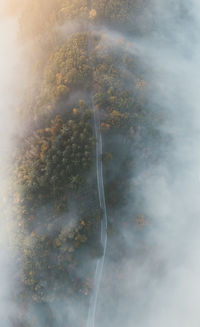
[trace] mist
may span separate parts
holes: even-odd
[[[200,213],[200,180],[199,176],[200,158],[199,146],[200,138],[200,115],[199,106],[200,102],[199,91],[200,79],[199,75],[200,63],[199,51],[200,47],[199,26],[200,18],[199,5],[198,1],[180,2],[151,1],[148,10],[146,21],[150,22],[151,30],[143,36],[131,39],[130,34],[124,36],[126,42],[131,42],[130,52],[134,49],[134,54],[138,55],[148,69],[146,79],[149,86],[148,97],[149,110],[155,113],[159,111],[163,117],[161,125],[154,126],[158,132],[167,142],[161,144],[162,154],[156,163],[152,163],[144,168],[141,162],[137,163],[137,172],[132,179],[130,200],[125,212],[130,215],[140,211],[145,220],[145,225],[142,232],[137,229],[133,231],[122,228],[122,238],[127,243],[128,254],[126,258],[121,260],[119,269],[107,260],[107,266],[105,274],[111,271],[117,270],[122,277],[117,280],[119,300],[114,301],[111,294],[107,294],[104,286],[104,295],[101,299],[101,313],[99,313],[98,326],[109,326],[113,324],[117,325],[147,327],[174,326],[199,326],[200,317],[198,304],[200,300],[200,289],[198,280],[200,271],[200,241],[199,237],[200,225],[199,217]],[[108,313],[109,318],[100,322],[104,314],[106,297],[106,293],[112,313]],[[108,36],[114,39],[119,36],[109,31]],[[115,310],[111,307],[115,301]]]
[[[130,217],[139,214],[144,220],[144,227],[139,228],[136,223],[132,231],[121,223],[120,240],[113,238],[110,243],[106,259],[96,317],[96,326],[104,327],[109,326],[168,327],[187,326],[196,327],[200,325],[200,317],[198,303],[200,299],[200,287],[198,282],[200,271],[200,240],[199,236],[200,224],[200,153],[199,149],[200,139],[200,94],[199,90],[200,80],[199,70],[200,66],[200,6],[197,0],[193,0],[180,4],[173,1],[167,3],[163,0],[152,0],[137,20],[138,24],[145,24],[151,28],[138,36],[131,36],[131,33],[115,33],[106,27],[97,28],[94,33],[105,34],[116,50],[121,47],[119,38],[123,38],[126,51],[139,58],[146,69],[147,90],[146,91],[148,110],[155,114],[159,112],[162,116],[161,123],[154,127],[161,136],[161,145],[162,153],[156,162],[145,165],[137,157],[131,180],[131,185],[128,203],[119,214]],[[26,66],[23,54],[23,50],[19,44],[17,18],[6,17],[0,10],[0,159],[1,163],[0,176],[1,207],[5,208],[4,199],[8,194],[11,181],[5,165],[13,152],[13,137],[21,127],[16,117],[16,108],[20,103],[26,83]],[[14,227],[11,208],[6,207],[6,214],[2,209],[0,225],[0,282],[2,286],[0,292],[0,314],[1,326],[10,327],[17,314],[17,305],[13,303],[13,290],[16,286],[16,276],[20,270],[17,259],[18,254],[13,250]],[[52,316],[60,327],[66,319],[72,323],[76,321],[83,310],[78,300],[73,302],[55,299],[55,302],[48,301]],[[67,23],[59,28],[63,38],[72,32],[81,30],[79,24]],[[114,262],[112,256],[120,241],[126,244],[126,253]],[[31,308],[26,319],[43,325],[43,317],[39,316],[37,309]],[[87,269],[86,265],[83,270],[75,273],[79,276]],[[41,209],[38,215],[45,216]],[[73,224],[77,223],[72,214]]]
[[[5,12],[6,2],[1,1],[0,16],[0,98],[0,206],[1,210],[0,215],[0,282],[1,286],[0,291],[0,318],[2,327],[7,327],[12,326],[12,322],[16,319],[17,311],[17,304],[15,300],[16,290],[18,287],[17,278],[19,271],[18,261],[19,255],[15,247],[15,232],[16,228],[12,213],[12,205],[9,200],[10,196],[10,189],[12,186],[12,182],[8,167],[8,163],[11,157],[14,147],[13,138],[16,133],[17,128],[16,109],[22,98],[22,90],[24,87],[23,73],[25,70],[25,59],[23,62],[22,50],[17,39],[18,26],[16,18],[6,16]]]

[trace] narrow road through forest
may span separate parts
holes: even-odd
[[[99,201],[100,207],[102,210],[103,214],[101,222],[101,244],[103,248],[103,253],[102,257],[97,260],[96,269],[95,271],[93,292],[91,296],[89,308],[88,319],[87,327],[95,327],[95,317],[100,286],[105,258],[107,243],[107,213],[105,199],[104,185],[103,176],[102,151],[102,136],[100,130],[100,123],[99,112],[95,109],[93,101],[93,95],[90,96],[91,102],[91,108],[93,112],[94,122],[94,126],[96,141],[96,164],[97,182]]]
[[[102,145],[102,137],[100,127],[100,123],[99,110],[95,107],[94,102],[93,89],[89,96],[89,101],[90,109],[93,114],[93,119],[94,129],[96,141],[96,164],[97,184],[98,190],[99,204],[103,214],[101,221],[101,235],[100,239],[103,250],[103,255],[97,260],[94,281],[93,285],[94,285],[92,294],[90,300],[88,316],[87,327],[95,327],[95,318],[98,298],[102,276],[105,258],[107,243],[107,212],[106,207],[104,186],[103,175],[102,150],[103,146]],[[88,29],[88,59],[92,50],[92,46],[91,27],[89,24]],[[88,0],[88,7],[91,11],[91,0]]]

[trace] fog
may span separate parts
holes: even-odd
[[[117,310],[113,315],[113,321],[101,320],[104,315],[106,298],[101,298],[102,311],[99,317],[98,326],[117,325],[147,327],[174,326],[199,326],[200,316],[198,304],[200,300],[199,274],[200,270],[200,241],[199,237],[200,225],[200,181],[199,177],[200,165],[200,153],[199,149],[200,135],[200,97],[199,92],[200,78],[199,74],[200,64],[199,50],[200,46],[199,28],[200,18],[199,5],[198,1],[190,1],[186,3],[158,1],[151,1],[148,11],[147,21],[151,26],[149,33],[131,40],[130,35],[125,36],[125,40],[133,43],[130,52],[135,48],[134,53],[138,55],[145,65],[149,68],[146,79],[150,85],[148,96],[149,110],[153,111],[161,110],[163,118],[161,125],[155,127],[168,142],[162,144],[162,157],[154,164],[149,165],[146,171],[139,169],[142,163],[138,162],[138,176],[132,180],[132,198],[126,210],[130,214],[139,211],[145,216],[147,226],[144,226],[144,234],[139,233],[140,239],[136,236],[137,232],[122,229],[122,236],[125,240],[129,250],[128,259],[122,260],[120,270],[123,277],[117,281],[120,295],[123,300],[117,299]],[[136,254],[135,248],[140,248],[143,258],[139,260]],[[109,298],[111,308],[114,301],[111,294]],[[115,37],[115,33],[109,32],[109,36]],[[135,195],[138,199],[138,205],[134,200]],[[110,266],[108,257],[107,266]]]
[[[16,267],[17,259],[16,249],[14,247],[14,233],[15,229],[12,217],[12,207],[8,200],[9,198],[9,190],[11,186],[11,180],[8,168],[8,160],[10,159],[13,149],[13,136],[16,131],[16,108],[20,101],[22,90],[22,74],[25,63],[22,62],[22,52],[18,44],[17,37],[17,33],[18,27],[16,19],[12,18],[6,16],[4,11],[6,2],[1,0],[0,17],[0,104],[0,209],[0,271],[0,319],[2,327],[12,326],[12,319],[16,318],[17,307],[13,297],[16,293],[16,276],[18,272]]]
[[[162,144],[162,157],[154,164],[149,165],[144,172],[141,163],[137,161],[138,175],[134,170],[131,185],[130,199],[124,212],[130,215],[141,212],[145,219],[144,233],[137,229],[133,231],[122,226],[121,236],[127,247],[126,258],[117,263],[110,262],[109,252],[106,259],[96,322],[97,326],[106,327],[111,325],[130,327],[135,325],[139,327],[178,327],[197,327],[200,323],[200,316],[198,304],[200,300],[199,276],[200,272],[200,161],[200,94],[199,90],[200,82],[200,3],[196,0],[189,0],[186,4],[172,1],[166,4],[164,0],[152,0],[141,18],[145,24],[151,26],[148,33],[133,38],[129,35],[118,34],[103,27],[102,31],[115,42],[119,37],[123,38],[128,51],[139,57],[141,62],[148,68],[146,78],[149,87],[148,94],[149,111],[155,112],[161,111],[163,117],[161,125],[155,126],[159,133],[170,142]],[[0,158],[1,162],[0,179],[1,208],[5,207],[2,199],[7,195],[10,179],[4,167],[13,150],[12,138],[19,126],[16,122],[15,112],[22,96],[25,85],[23,52],[17,39],[18,24],[15,19],[5,17],[0,10]],[[1,326],[9,327],[16,314],[16,307],[11,300],[13,295],[13,277],[17,272],[17,265],[11,244],[14,237],[11,210],[7,209],[6,220],[4,211],[1,211],[0,232],[1,245],[0,252],[0,314]],[[60,325],[66,314],[70,320],[76,321],[80,308],[80,303],[59,303],[51,308],[56,320]],[[106,279],[109,280],[108,273],[116,269],[116,265],[120,267],[121,278],[116,280],[119,299],[106,289]],[[75,30],[80,28],[75,25]]]

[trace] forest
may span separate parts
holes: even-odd
[[[96,139],[94,129],[94,114],[91,107],[91,98],[95,109],[100,118],[100,130],[103,142],[102,160],[106,203],[108,214],[108,254],[113,260],[119,262],[126,256],[126,247],[120,239],[120,226],[125,225],[141,233],[146,229],[146,218],[141,211],[126,216],[125,209],[128,202],[131,177],[147,165],[157,160],[162,138],[154,127],[162,121],[162,114],[149,111],[148,96],[152,90],[148,80],[147,67],[141,63],[140,57],[133,51],[127,35],[146,35],[154,26],[135,26],[135,18],[142,14],[146,1],[131,0],[44,0],[14,1],[10,0],[8,4],[8,12],[19,16],[19,39],[22,44],[30,43],[28,53],[30,64],[29,70],[30,80],[26,90],[26,94],[17,111],[18,119],[22,122],[23,132],[15,139],[15,149],[9,164],[9,171],[12,177],[11,196],[7,201],[15,204],[12,214],[17,224],[16,239],[15,244],[22,255],[22,265],[20,279],[20,292],[16,291],[15,296],[20,304],[20,313],[15,323],[16,327],[49,326],[86,326],[89,299],[93,290],[94,261],[102,256],[103,250],[100,240],[102,212],[98,199],[96,168]],[[64,314],[59,322],[52,313],[52,307],[63,301],[68,306],[78,299],[80,308],[79,316],[73,319]],[[114,250],[112,241],[117,239],[117,244]],[[156,144],[157,152],[153,151]]]

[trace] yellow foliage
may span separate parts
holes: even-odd
[[[56,239],[56,243],[55,241],[56,247],[60,247],[61,245],[61,241],[58,239]]]
[[[110,129],[110,124],[106,123],[101,123],[101,131],[105,131]]]
[[[62,73],[57,73],[56,76],[56,81],[57,85],[60,85],[62,82]]]
[[[92,9],[89,13],[89,18],[93,20],[93,18],[94,20],[97,15],[97,13],[95,9]]]
[[[41,147],[41,151],[44,152],[48,150],[48,144],[47,143],[43,143]]]
[[[57,87],[56,91],[56,95],[59,96],[57,97],[64,96],[68,95],[69,91],[68,87],[62,84],[61,84]]]
[[[78,109],[77,108],[73,108],[73,114],[76,115],[78,114]]]

